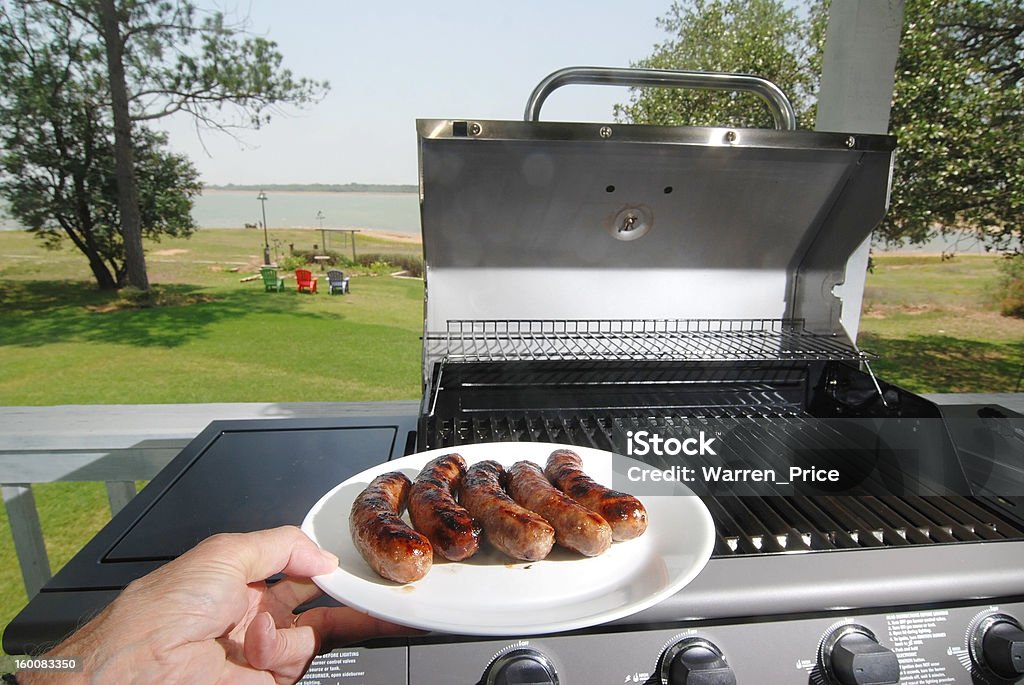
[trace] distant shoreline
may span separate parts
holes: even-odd
[[[261,190],[269,192],[300,192],[323,193],[414,193],[418,191],[418,186],[412,185],[370,184],[350,183],[348,184],[270,184],[264,185],[242,184],[234,184],[220,185],[210,184],[204,185],[203,190],[220,191],[230,191],[257,192]]]

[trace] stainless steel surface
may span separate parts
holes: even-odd
[[[769,108],[775,122],[775,129],[795,131],[797,125],[795,112],[789,100],[779,87],[766,79],[752,75],[729,73],[581,66],[562,68],[544,78],[530,95],[524,114],[524,121],[539,121],[541,108],[547,97],[556,89],[571,84],[604,85],[631,87],[661,87],[691,89],[702,89],[749,92],[761,98]]]
[[[755,130],[739,132],[735,143],[726,143],[725,130],[618,125],[612,138],[602,140],[595,125],[482,121],[482,133],[475,137],[454,135],[454,120],[420,120],[421,208],[426,269],[426,331],[444,330],[451,319],[723,319],[804,318],[811,333],[840,334],[842,305],[833,288],[858,277],[844,272],[850,254],[880,221],[886,206],[893,140],[884,136],[858,136],[855,149],[847,148],[846,135]],[[615,218],[643,206],[647,234],[630,241],[617,240]]]

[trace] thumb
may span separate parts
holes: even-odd
[[[246,630],[243,646],[243,652],[247,661],[253,668],[271,672],[278,683],[293,683],[301,678],[318,649],[318,639],[313,628],[306,626],[278,629],[270,613],[262,612],[255,616]]]

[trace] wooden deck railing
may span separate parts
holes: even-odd
[[[0,451],[0,477],[3,499],[27,595],[32,598],[52,576],[32,487],[36,483],[79,481],[105,482],[112,516],[136,495],[136,481],[150,479],[187,444],[187,440],[145,440],[131,447],[102,452],[92,451]]]

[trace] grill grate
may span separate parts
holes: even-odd
[[[705,500],[717,524],[718,532],[714,555],[724,556],[862,548],[901,547],[920,545],[1022,539],[1024,534],[1020,526],[970,498],[961,496],[927,497],[910,496],[813,497],[792,496],[788,497],[718,497]]]
[[[704,498],[717,525],[715,557],[750,555],[1024,539],[1024,524],[986,505],[982,499],[960,496],[808,496],[794,495],[765,497],[752,495],[708,497]],[[732,407],[673,408],[670,412],[654,409],[608,413],[580,411],[474,412],[447,419],[428,417],[426,427],[434,448],[495,441],[528,441],[566,443],[612,451],[614,444],[624,444],[626,431],[647,428],[669,435],[674,427],[693,429],[693,421],[700,421],[711,431],[729,427],[731,419],[747,419],[758,416],[796,421],[809,417],[801,408],[774,403],[769,395],[764,402]],[[745,456],[752,467],[775,466],[759,455],[772,454],[771,444],[751,444]],[[804,439],[822,445],[843,437],[811,432]]]
[[[688,361],[864,360],[868,357],[843,338],[807,333],[801,320],[773,319],[710,319],[648,320],[449,320],[446,331],[426,333],[428,357],[457,362],[533,361],[549,360],[568,361]]]

